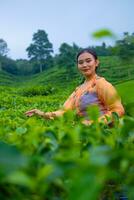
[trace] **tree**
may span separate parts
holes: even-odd
[[[69,71],[72,70],[72,67],[74,67],[76,62],[76,55],[78,52],[80,48],[79,48],[74,42],[72,46],[66,43],[62,43],[59,49],[59,53],[60,52],[56,59],[58,61],[56,61],[58,66],[61,67],[66,67],[67,71],[71,72]]]
[[[16,62],[18,73],[20,75],[31,75],[33,72],[33,67],[34,69],[33,62],[32,64],[29,60],[23,59],[17,59]]]
[[[9,50],[7,46],[6,40],[5,42],[3,39],[0,39],[0,72],[3,68],[3,60],[6,60],[6,56]]]
[[[96,52],[98,56],[108,56],[112,55],[112,53],[109,46],[107,47],[105,42],[103,42],[101,46],[91,46],[91,49],[95,50],[95,52]]]
[[[113,52],[114,50],[115,54],[119,55],[120,58],[124,61],[131,61],[133,60],[134,50],[134,33],[130,34],[128,32],[124,32],[124,34],[123,39],[119,40],[116,41],[116,44],[114,48],[113,47]]]
[[[29,44],[31,45],[25,50],[28,52],[28,57],[35,61],[39,64],[39,69],[41,73],[43,70],[43,66],[44,62],[47,63],[47,59],[50,59],[51,55],[52,51],[53,53],[53,48],[52,43],[50,43],[49,39],[48,41],[48,36],[46,32],[43,30],[38,30],[37,32],[33,34],[33,39],[32,37],[33,43]]]
[[[7,46],[6,40],[5,42],[3,39],[0,39],[0,55],[3,56],[7,55],[7,54],[9,50]]]
[[[1,64],[1,69],[7,72],[12,74],[16,74],[17,76],[18,72],[17,65],[16,66],[16,61],[12,60],[12,59],[5,56],[1,56],[0,54],[0,64],[1,62],[0,66]]]

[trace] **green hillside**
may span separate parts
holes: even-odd
[[[58,67],[54,67],[43,72],[30,76],[17,76],[9,74],[3,71],[0,72],[0,85],[3,86],[9,86],[11,89],[11,86],[17,88],[12,90],[13,91],[25,96],[45,95],[49,96],[48,100],[49,99],[57,105],[56,109],[60,103],[62,106],[62,104],[68,96],[75,88],[77,86],[83,81],[83,79],[76,66],[69,70],[64,67],[60,68]],[[122,63],[118,57],[114,56],[99,57],[100,65],[97,73],[101,76],[103,76],[114,85],[117,85],[117,89],[122,98],[123,103],[127,110],[127,114],[133,115],[134,111],[133,112],[134,98],[133,91],[134,81],[130,81],[134,78],[134,71],[133,64],[126,63]],[[55,99],[60,99],[60,102],[58,103],[55,102]],[[2,86],[1,91],[3,90]]]
[[[30,77],[18,77],[1,72],[0,77],[1,82],[0,91],[0,164],[0,182],[1,190],[0,195],[1,199],[9,199],[13,200],[24,199],[41,200],[45,198],[49,200],[54,199],[66,200],[79,199],[80,193],[83,195],[80,199],[85,199],[85,194],[90,199],[97,199],[106,192],[110,198],[108,199],[113,199],[113,194],[118,192],[123,180],[123,184],[127,187],[129,199],[134,199],[133,189],[134,181],[133,165],[134,161],[133,129],[134,119],[134,96],[133,92],[134,80],[128,80],[133,78],[133,73],[128,74],[127,70],[122,72],[127,74],[122,76],[118,71],[120,71],[116,65],[116,59],[111,58],[111,66],[110,68],[110,59],[104,57],[101,62],[100,74],[115,85],[122,99],[127,115],[121,120],[115,119],[115,123],[113,127],[103,124],[95,122],[90,126],[84,126],[78,117],[71,112],[66,113],[63,117],[52,120],[48,120],[35,116],[29,118],[25,114],[26,111],[36,108],[45,112],[49,111],[53,111],[60,108],[68,96],[83,79],[75,67],[71,72],[67,72],[64,68],[60,69],[55,67],[44,72]],[[91,114],[92,119],[97,117],[95,109]]]
[[[122,98],[122,101],[126,108],[126,114],[130,114],[130,115],[134,116],[134,80],[130,80],[132,81],[127,81],[117,85],[118,86],[116,86],[119,93]]]
[[[76,66],[69,70],[68,70],[64,67],[60,68],[58,67],[54,67],[43,72],[44,73],[34,75],[25,79],[25,83],[27,84],[34,85],[50,84],[56,86],[70,87],[70,83],[72,85],[77,85],[82,81],[82,77],[79,73]],[[114,84],[117,83],[122,82],[125,80],[129,80],[134,79],[134,68],[132,63],[122,63],[120,59],[116,56],[104,56],[106,57],[101,57],[99,58],[100,62],[100,65],[98,69],[98,74],[105,77],[108,80],[112,83]],[[64,82],[64,86],[63,84]]]
[[[15,76],[2,71],[0,73],[0,84],[3,85],[8,85],[13,84],[15,87],[15,83],[17,86],[21,86],[42,85],[51,85],[55,87],[68,88],[72,87],[72,88],[80,83],[83,79],[81,75],[78,71],[76,66],[72,67],[72,68],[67,70],[64,66],[60,68],[56,66],[56,67],[51,68],[44,71],[40,74],[40,73],[30,76]],[[117,83],[124,82],[122,81],[134,79],[134,68],[132,63],[122,63],[120,59],[116,56],[108,56],[102,57],[102,55],[99,59],[100,61],[100,65],[98,69],[98,74],[105,77],[107,80],[114,84]]]
[[[4,71],[0,71],[0,85],[5,85],[5,86],[7,85],[12,86],[10,85],[14,85],[20,81],[19,77],[16,76],[8,73]]]
[[[2,71],[0,73],[0,79],[1,91],[3,90],[2,86],[9,86],[13,92],[26,97],[39,95],[44,96],[49,96],[44,98],[42,98],[45,103],[45,99],[48,99],[47,102],[51,99],[51,104],[53,101],[58,109],[58,105],[62,104],[68,96],[75,88],[77,86],[83,81],[83,77],[81,75],[78,71],[76,66],[69,70],[65,68],[54,67],[43,72],[35,75],[29,76],[15,76]],[[134,79],[134,73],[133,64],[124,63],[122,67],[122,63],[118,57],[109,56],[105,57],[100,57],[100,65],[97,73],[101,76],[103,76],[114,85],[116,85],[118,91],[122,98],[123,103],[125,107],[127,107],[128,115],[133,113],[132,108],[134,103],[134,96],[133,91],[134,81],[130,79]]]
[[[130,80],[132,81],[127,81],[123,83],[119,84],[116,86],[118,91],[119,91],[121,96],[122,96],[124,102],[126,103],[130,103],[134,102],[134,80]]]

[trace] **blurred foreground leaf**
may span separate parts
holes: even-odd
[[[7,145],[7,144],[0,142],[0,169],[3,168],[1,169],[8,170],[13,170],[17,168],[25,166],[25,165],[27,162],[27,161],[26,157],[21,154],[16,147]]]
[[[115,34],[111,31],[107,29],[102,29],[97,31],[96,31],[92,34],[92,38],[93,37],[96,39],[100,39],[105,37],[114,38],[115,38]]]

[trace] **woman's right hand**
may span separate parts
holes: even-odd
[[[42,111],[37,109],[32,109],[34,110],[30,110],[26,112],[25,113],[26,116],[30,117],[34,115],[37,115],[46,119],[53,119],[52,114],[51,116],[51,112],[46,112],[46,113]]]
[[[43,116],[45,113],[37,109],[34,109],[30,110],[26,112],[25,113],[26,116],[30,117],[34,115],[37,115],[43,117]]]

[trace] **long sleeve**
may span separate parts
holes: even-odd
[[[98,96],[103,103],[106,107],[108,111],[106,114],[107,116],[111,116],[112,113],[115,112],[117,113],[119,117],[123,116],[125,112],[124,109],[123,104],[122,106],[121,100],[114,86],[103,78],[101,78],[101,79],[97,81],[97,90]]]
[[[47,115],[52,119],[56,117],[62,116],[67,110],[71,110],[74,109],[75,100],[76,94],[76,89],[68,98],[63,105],[63,108],[60,109],[52,112],[48,112]]]
[[[63,106],[64,110],[69,110],[70,108],[70,110],[74,109],[75,104],[76,92],[75,90],[68,98],[65,102]]]

